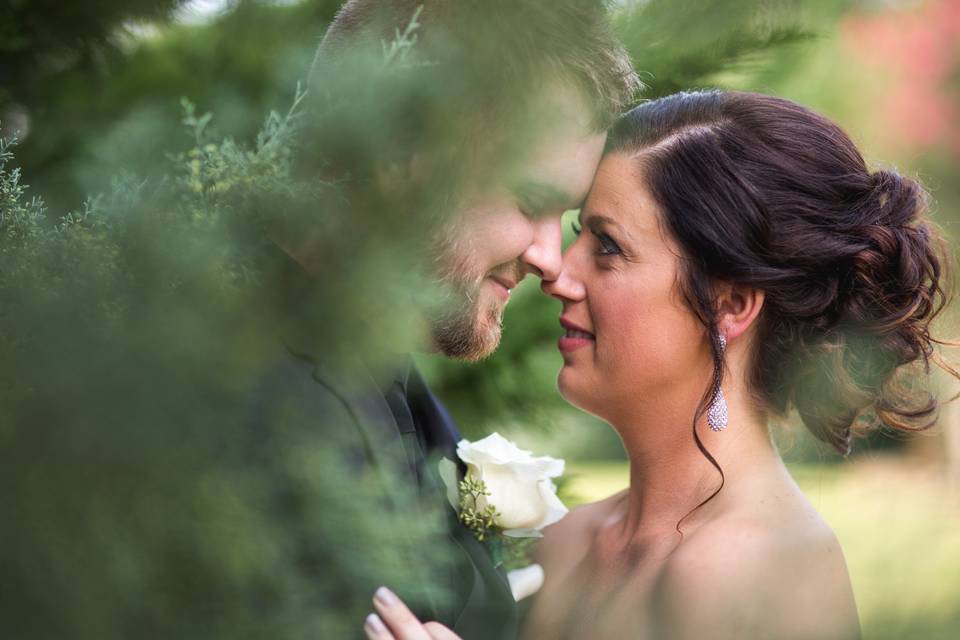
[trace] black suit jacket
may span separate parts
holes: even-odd
[[[380,477],[385,502],[402,513],[410,512],[411,504],[402,502],[390,484],[399,481],[414,489],[422,502],[433,505],[442,504],[447,513],[449,532],[445,537],[446,551],[453,561],[446,573],[446,587],[453,596],[452,602],[431,602],[415,612],[424,620],[436,620],[445,624],[467,640],[514,640],[518,634],[517,608],[503,570],[494,567],[489,551],[457,520],[454,510],[447,504],[445,491],[435,469],[441,456],[457,461],[455,450],[460,437],[457,428],[446,410],[430,391],[409,356],[394,364],[389,375],[377,375],[374,369],[358,361],[321,362],[319,358],[287,341],[286,351],[271,379],[266,395],[279,393],[299,406],[298,410],[316,416],[317,428],[354,431],[345,435],[358,443],[352,450],[350,464],[374,472]],[[419,560],[411,558],[409,570],[411,575],[422,573]],[[372,590],[368,593],[357,593],[358,598],[370,599]]]

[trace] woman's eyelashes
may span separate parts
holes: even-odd
[[[618,244],[606,233],[592,228],[590,231],[598,241],[599,247],[596,253],[599,256],[609,256],[621,254],[622,252]],[[572,222],[572,228],[575,235],[580,236],[583,230],[581,225],[577,222]]]
[[[597,238],[600,245],[600,248],[597,253],[602,256],[608,256],[617,255],[621,253],[620,247],[617,244],[610,236],[602,232],[594,232],[594,234]]]

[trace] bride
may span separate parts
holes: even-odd
[[[916,182],[887,170],[870,171],[850,139],[835,124],[787,100],[749,93],[700,92],[678,94],[644,104],[625,114],[613,130],[558,279],[542,285],[545,292],[563,302],[559,390],[570,403],[609,422],[621,437],[630,461],[630,489],[577,509],[548,529],[536,552],[546,577],[526,620],[525,638],[576,638],[858,638],[860,632],[854,599],[840,544],[789,475],[769,437],[768,423],[794,408],[814,436],[847,454],[855,432],[880,422],[894,429],[920,429],[935,418],[936,402],[901,383],[909,367],[937,360],[928,326],[943,304],[944,245],[925,216],[925,194]],[[375,604],[388,629],[376,638],[454,638],[435,622],[422,626],[390,598]]]

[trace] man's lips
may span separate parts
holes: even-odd
[[[558,347],[561,352],[570,352],[582,347],[595,343],[595,336],[584,328],[572,322],[565,318],[561,317],[560,322],[561,326],[566,329],[565,335],[561,336],[558,342]]]
[[[490,276],[490,278],[508,290],[508,291],[514,289],[517,285],[517,281],[513,280],[500,276]]]
[[[501,298],[505,301],[509,300],[511,290],[516,287],[517,282],[501,276],[487,276],[495,285]]]

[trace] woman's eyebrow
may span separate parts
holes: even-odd
[[[605,215],[592,212],[588,212],[587,220],[584,224],[583,217],[583,211],[582,209],[578,217],[582,227],[585,224],[590,230],[594,231],[605,225],[618,229],[628,236],[630,235],[622,225],[611,217]]]

